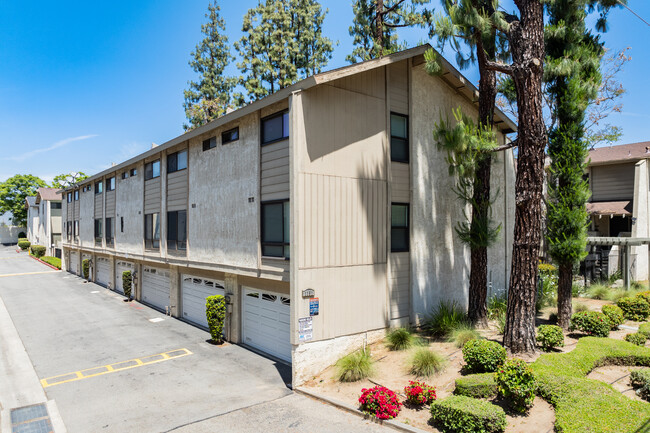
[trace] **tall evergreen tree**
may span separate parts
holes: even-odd
[[[432,12],[421,7],[431,1],[429,0],[356,0],[353,4],[354,19],[353,25],[349,27],[349,33],[353,38],[354,50],[345,58],[351,63],[368,60],[392,53],[406,48],[406,42],[399,42],[395,29],[400,27],[425,26],[430,20]]]
[[[332,56],[333,42],[322,34],[322,27],[326,14],[316,0],[260,0],[257,7],[249,10],[244,17],[242,29],[245,35],[235,44],[242,60],[237,66],[243,74],[242,83],[248,94],[250,100],[258,100],[292,84],[301,78],[318,73]]]
[[[184,107],[186,116],[189,123],[183,125],[185,130],[192,129],[207,123],[223,115],[232,103],[232,94],[237,82],[236,78],[225,76],[225,69],[234,58],[230,53],[224,20],[219,14],[220,9],[216,0],[208,6],[208,12],[205,16],[209,21],[201,26],[201,30],[205,37],[196,47],[191,54],[192,58],[189,63],[192,68],[199,76],[198,81],[188,81],[189,89],[184,91]]]
[[[547,208],[547,237],[549,244],[549,254],[559,266],[558,295],[558,325],[568,330],[572,309],[572,291],[573,267],[586,256],[586,243],[588,216],[585,205],[590,195],[587,181],[583,179],[589,144],[585,137],[585,114],[590,101],[596,98],[601,81],[600,60],[603,54],[603,48],[597,37],[588,32],[585,24],[587,0],[553,0],[547,3],[548,24],[546,28],[546,78],[549,83],[548,92],[553,101],[555,124],[549,135],[548,155],[551,159],[548,187],[549,197]]]

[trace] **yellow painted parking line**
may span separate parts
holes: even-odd
[[[50,271],[44,271],[30,272],[22,273],[4,274],[0,274],[0,277],[10,277],[15,276],[32,275],[41,274],[54,273],[58,273],[62,271],[58,270],[52,270]]]
[[[162,353],[115,363],[60,375],[40,380],[42,387],[45,388],[65,383],[76,381],[110,373],[122,371],[133,368],[145,366],[164,361],[180,358],[192,354],[188,349],[183,348]],[[156,359],[149,358],[160,357]]]

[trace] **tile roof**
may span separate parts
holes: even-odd
[[[630,200],[626,201],[620,201],[598,202],[594,202],[586,203],[586,209],[589,214],[602,215],[632,215],[633,209],[633,202]]]
[[[52,201],[58,201],[62,199],[62,196],[58,188],[40,188],[37,190],[36,203],[40,203],[41,200]]]
[[[589,152],[589,157],[591,161],[590,165],[599,165],[613,162],[632,161],[637,161],[643,159],[650,158],[650,141],[643,142],[612,146],[602,147],[594,149]]]

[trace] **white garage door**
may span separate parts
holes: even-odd
[[[243,335],[244,343],[276,357],[291,362],[290,325],[290,299],[288,295],[262,291],[244,286],[243,291]]]
[[[78,274],[78,260],[79,258],[78,253],[74,252],[70,252],[70,262],[68,268],[70,272],[74,274]]]
[[[206,315],[206,297],[216,295],[225,295],[224,283],[223,281],[204,279],[187,275],[183,275],[182,284],[182,308],[183,318],[208,330],[208,325]]]
[[[143,268],[142,283],[142,301],[145,303],[164,311],[170,302],[170,274],[167,270],[145,267]]]
[[[110,281],[110,263],[108,258],[101,257],[97,257],[96,262],[96,278],[95,282],[100,285],[107,287]]]
[[[123,272],[128,271],[133,272],[134,266],[132,263],[122,261],[118,261],[116,264],[115,285],[114,289],[118,292],[124,294],[123,283]]]

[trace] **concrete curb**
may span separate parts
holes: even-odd
[[[293,390],[298,393],[341,409],[365,419],[369,420],[381,425],[384,425],[398,431],[410,433],[429,433],[425,431],[394,420],[379,420],[373,417],[370,417],[357,409],[345,403],[305,390],[304,388],[297,387]]]

